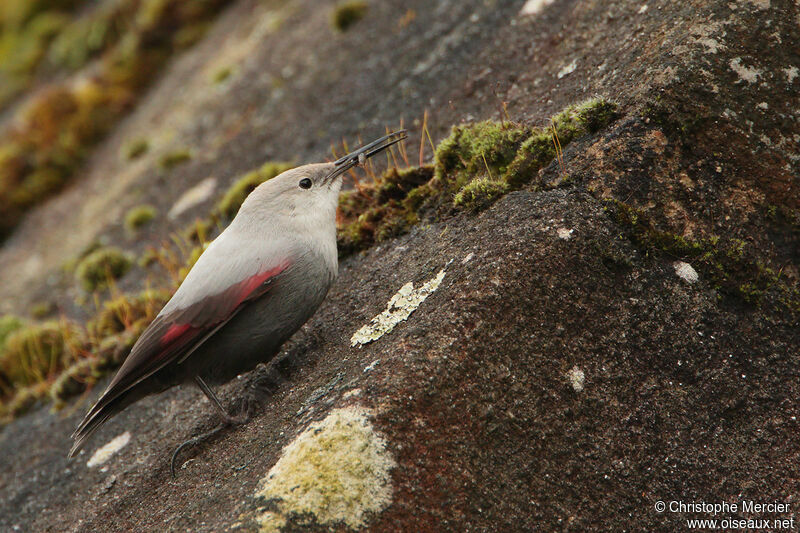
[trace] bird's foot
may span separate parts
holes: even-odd
[[[241,425],[247,423],[251,418],[249,413],[246,408],[243,412],[236,416],[232,416],[226,412],[220,413],[220,417],[225,425]]]

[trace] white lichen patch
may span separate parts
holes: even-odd
[[[699,275],[691,265],[685,262],[679,261],[675,261],[673,265],[676,275],[688,283],[692,284],[698,281]]]
[[[436,276],[415,290],[412,281],[406,284],[389,300],[386,310],[373,318],[370,323],[357,330],[351,338],[351,346],[362,345],[375,341],[393,330],[395,326],[409,317],[429,295],[437,290],[445,275],[445,271],[441,270]]]
[[[732,70],[739,76],[740,80],[750,83],[754,83],[758,80],[762,73],[762,71],[756,68],[743,65],[742,60],[739,56],[730,60],[729,65]]]
[[[563,228],[557,228],[557,234],[558,238],[565,240],[568,240],[572,238],[572,235],[574,231],[574,229],[569,229],[561,227]]]
[[[343,524],[354,529],[364,525],[370,513],[377,513],[388,507],[392,497],[390,470],[397,464],[386,448],[386,442],[374,429],[369,420],[370,411],[361,406],[333,410],[323,421],[312,424],[284,449],[277,463],[261,481],[256,496],[270,502],[270,508],[256,517],[261,532],[276,532],[294,515],[311,515],[319,525]]]
[[[794,66],[782,69],[787,78],[788,82],[791,83],[800,75],[800,71],[797,67]]]
[[[577,59],[573,59],[573,61],[567,65],[562,68],[557,74],[557,78],[560,79],[570,74],[576,70],[577,64]]]
[[[567,372],[567,378],[570,384],[575,392],[582,392],[584,389],[585,377],[585,373],[579,367],[575,366]]]
[[[127,431],[120,435],[119,435],[97,450],[92,456],[87,463],[87,467],[91,468],[97,466],[101,465],[108,461],[111,457],[122,449],[129,443],[131,436],[130,432]]]
[[[537,14],[541,12],[544,8],[553,3],[554,0],[528,0],[523,6],[519,13],[519,16],[532,16]]]
[[[173,220],[188,210],[208,200],[212,195],[217,185],[217,181],[214,177],[209,177],[185,192],[172,206],[168,213],[168,218]]]

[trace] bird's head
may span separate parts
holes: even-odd
[[[237,216],[255,216],[259,213],[278,214],[291,217],[301,215],[305,217],[334,212],[338,203],[338,196],[342,183],[342,176],[350,169],[362,164],[368,159],[406,138],[406,130],[400,130],[380,138],[346,155],[334,162],[303,165],[284,172],[260,185],[247,197]]]

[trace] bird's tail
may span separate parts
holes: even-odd
[[[69,458],[74,457],[84,446],[87,440],[106,422],[111,418],[126,408],[130,404],[139,399],[137,395],[128,393],[109,400],[103,396],[98,401],[87,414],[81,423],[72,435],[74,443],[69,453]]]

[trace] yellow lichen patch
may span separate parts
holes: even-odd
[[[354,529],[365,525],[369,513],[378,513],[387,507],[391,501],[392,491],[389,473],[396,463],[387,450],[385,440],[376,433],[369,420],[369,411],[361,406],[333,410],[323,421],[312,424],[283,450],[282,456],[262,481],[256,496],[270,503],[256,518],[262,532],[277,531],[296,515],[311,516],[320,525],[342,524]]]
[[[351,346],[362,345],[376,340],[393,330],[397,324],[407,319],[431,293],[437,290],[445,275],[445,271],[441,270],[435,277],[416,289],[411,282],[404,285],[388,302],[386,310],[372,319],[370,323],[359,329],[351,338]]]

